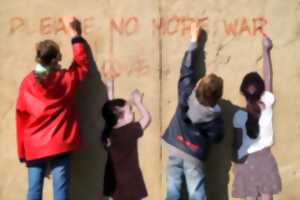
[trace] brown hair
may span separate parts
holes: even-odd
[[[210,74],[210,75],[203,77],[197,84],[197,86],[195,90],[197,99],[198,99],[199,103],[200,103],[206,106],[215,106],[223,94],[223,79],[220,77],[214,74]]]
[[[36,49],[36,54],[35,61],[44,66],[49,66],[54,63],[53,62],[58,61],[61,59],[61,55],[59,47],[57,43],[51,40],[45,40],[38,43],[37,42]]]
[[[256,72],[251,72],[247,74],[246,74],[244,78],[240,87],[240,90],[242,94],[243,94],[247,101],[247,107],[246,107],[248,115],[248,119],[246,123],[247,134],[250,138],[254,139],[258,137],[259,133],[259,119],[261,115],[261,109],[259,105],[260,100],[265,90],[265,85],[264,81],[260,75]],[[251,93],[250,88],[251,87],[254,89]]]

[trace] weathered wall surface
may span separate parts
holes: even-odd
[[[274,115],[275,144],[272,150],[278,162],[283,184],[283,192],[275,197],[281,200],[297,200],[300,193],[297,189],[300,179],[299,121],[300,105],[297,100],[300,96],[300,61],[297,56],[300,46],[300,2],[296,0],[233,0],[200,0],[177,1],[172,0],[148,1],[109,1],[99,0],[81,1],[77,0],[49,1],[30,0],[26,1],[1,1],[0,14],[0,56],[1,60],[0,75],[1,93],[0,116],[0,199],[7,200],[25,199],[27,180],[26,168],[17,161],[15,139],[15,102],[19,84],[22,79],[34,66],[34,46],[37,41],[47,38],[56,40],[61,46],[63,57],[62,65],[66,66],[70,63],[71,53],[69,38],[65,33],[59,17],[65,15],[75,15],[82,20],[84,34],[90,45],[94,60],[90,66],[91,70],[78,95],[78,101],[80,105],[80,126],[85,139],[85,148],[73,155],[71,199],[78,200],[84,199],[91,200],[101,199],[103,173],[106,156],[97,139],[104,125],[99,112],[106,97],[101,77],[101,71],[105,63],[113,65],[116,73],[116,95],[122,97],[128,98],[132,89],[138,88],[145,92],[145,102],[151,112],[153,120],[139,144],[140,161],[149,194],[148,200],[163,199],[165,194],[165,168],[166,152],[165,147],[161,145],[160,136],[168,124],[175,109],[177,93],[176,87],[181,60],[189,39],[188,25],[194,20],[199,20],[205,29],[206,39],[204,48],[205,56],[199,56],[199,66],[204,67],[207,73],[215,72],[225,78],[224,98],[221,103],[226,121],[226,136],[223,143],[213,146],[207,165],[207,187],[209,200],[227,200],[232,199],[230,194],[233,177],[231,171],[232,116],[238,107],[244,104],[238,90],[242,78],[247,72],[255,70],[261,72],[262,65],[259,27],[263,27],[264,31],[270,35],[274,43],[272,54],[274,73],[274,92],[277,98]],[[46,180],[44,192],[45,199],[52,199],[51,180]]]

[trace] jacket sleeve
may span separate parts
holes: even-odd
[[[25,160],[25,156],[24,139],[24,127],[25,127],[28,115],[26,112],[25,107],[23,103],[22,94],[22,90],[20,90],[18,100],[17,98],[16,111],[16,134],[17,148],[18,156],[21,162]]]
[[[178,92],[179,104],[183,106],[187,106],[188,97],[190,96],[195,86],[196,82],[196,70],[194,66],[193,67],[195,56],[195,51],[197,47],[197,43],[196,42],[192,42],[189,47],[187,51],[185,53],[182,63],[180,71],[180,77],[178,83]]]
[[[71,84],[71,88],[78,87],[83,80],[86,75],[88,71],[88,58],[87,54],[86,43],[84,39],[80,36],[78,36],[72,39],[73,60],[73,61],[70,67],[66,72],[66,78],[67,84]]]
[[[220,113],[216,118],[211,121],[206,123],[202,123],[197,125],[200,130],[200,133],[206,138],[209,143],[217,143],[221,142],[224,137],[224,121]]]
[[[243,134],[243,130],[240,128],[234,128],[234,133],[233,148],[233,160],[234,162],[238,162],[241,160],[238,157],[238,151],[239,149],[242,145]]]

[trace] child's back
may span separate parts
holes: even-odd
[[[115,178],[117,183],[117,187],[112,196],[115,200],[119,199],[126,200],[124,199],[132,200],[137,199],[141,199],[147,196],[147,193],[141,170],[139,166],[137,142],[139,137],[143,136],[143,130],[141,126],[138,122],[132,122],[117,129],[113,129],[110,136],[111,145],[109,148],[109,154],[111,157],[113,167],[115,174]]]

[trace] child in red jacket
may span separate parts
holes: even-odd
[[[54,199],[59,200],[64,200],[68,199],[70,164],[69,153],[79,149],[81,141],[79,133],[78,120],[74,93],[84,78],[88,71],[88,62],[84,39],[80,35],[80,22],[73,17],[64,17],[63,21],[68,34],[72,37],[73,61],[69,69],[65,70],[61,69],[59,62],[61,59],[61,55],[58,44],[51,40],[45,40],[38,43],[36,49],[36,60],[37,64],[34,70],[26,76],[20,85],[16,108],[17,143],[19,160],[26,162],[28,169],[29,188],[28,189],[27,200],[38,200],[42,199],[43,182],[46,169],[49,167],[53,178],[53,183]]]

